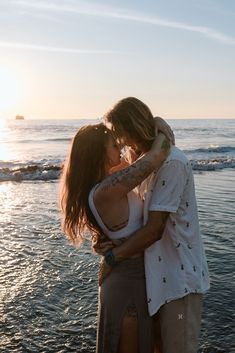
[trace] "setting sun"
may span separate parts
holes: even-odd
[[[4,67],[0,67],[0,111],[1,113],[7,110],[8,109],[10,109],[20,100],[22,92],[22,86],[20,81],[16,75],[16,74],[9,70],[8,68]]]

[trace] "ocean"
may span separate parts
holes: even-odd
[[[97,298],[97,279],[98,257],[91,253],[89,239],[79,250],[70,245],[61,231],[58,207],[58,192],[60,169],[65,158],[72,138],[81,125],[98,122],[96,120],[40,120],[0,121],[0,289],[0,352],[7,353],[67,353],[72,352],[95,353]],[[199,353],[235,353],[234,324],[233,318],[235,306],[234,276],[235,194],[235,120],[212,120],[168,120],[175,133],[177,146],[184,150],[193,166],[198,204],[200,225],[208,261],[211,278],[211,290],[205,295]]]

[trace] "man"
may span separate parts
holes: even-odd
[[[200,330],[202,299],[202,295],[209,287],[208,270],[199,228],[198,216],[195,193],[193,176],[190,163],[182,151],[173,145],[171,153],[158,172],[152,174],[140,187],[140,193],[144,201],[144,226],[125,242],[119,246],[107,251],[105,258],[108,265],[113,266],[117,263],[145,249],[145,264],[147,295],[149,314],[154,317],[156,325],[156,336],[159,329],[161,333],[162,347],[162,353],[197,353],[198,339]],[[106,119],[119,139],[125,144],[142,153],[146,152],[150,147],[154,137],[154,126],[152,113],[144,103],[132,96],[119,101],[106,115]]]

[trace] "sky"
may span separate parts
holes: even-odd
[[[169,119],[186,118],[235,118],[235,0],[99,0],[95,1],[85,0],[0,0],[0,118],[13,118],[17,113],[28,118],[99,118],[119,100],[128,96],[134,96],[145,102],[155,115],[159,115]]]

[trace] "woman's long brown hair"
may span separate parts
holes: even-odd
[[[111,131],[102,124],[84,126],[79,129],[73,140],[69,157],[63,169],[61,180],[60,202],[63,215],[63,230],[74,245],[80,246],[84,238],[85,231],[88,230],[94,235],[99,233],[100,229],[89,207],[88,198],[90,189],[105,177],[106,148],[110,137],[112,136]]]

